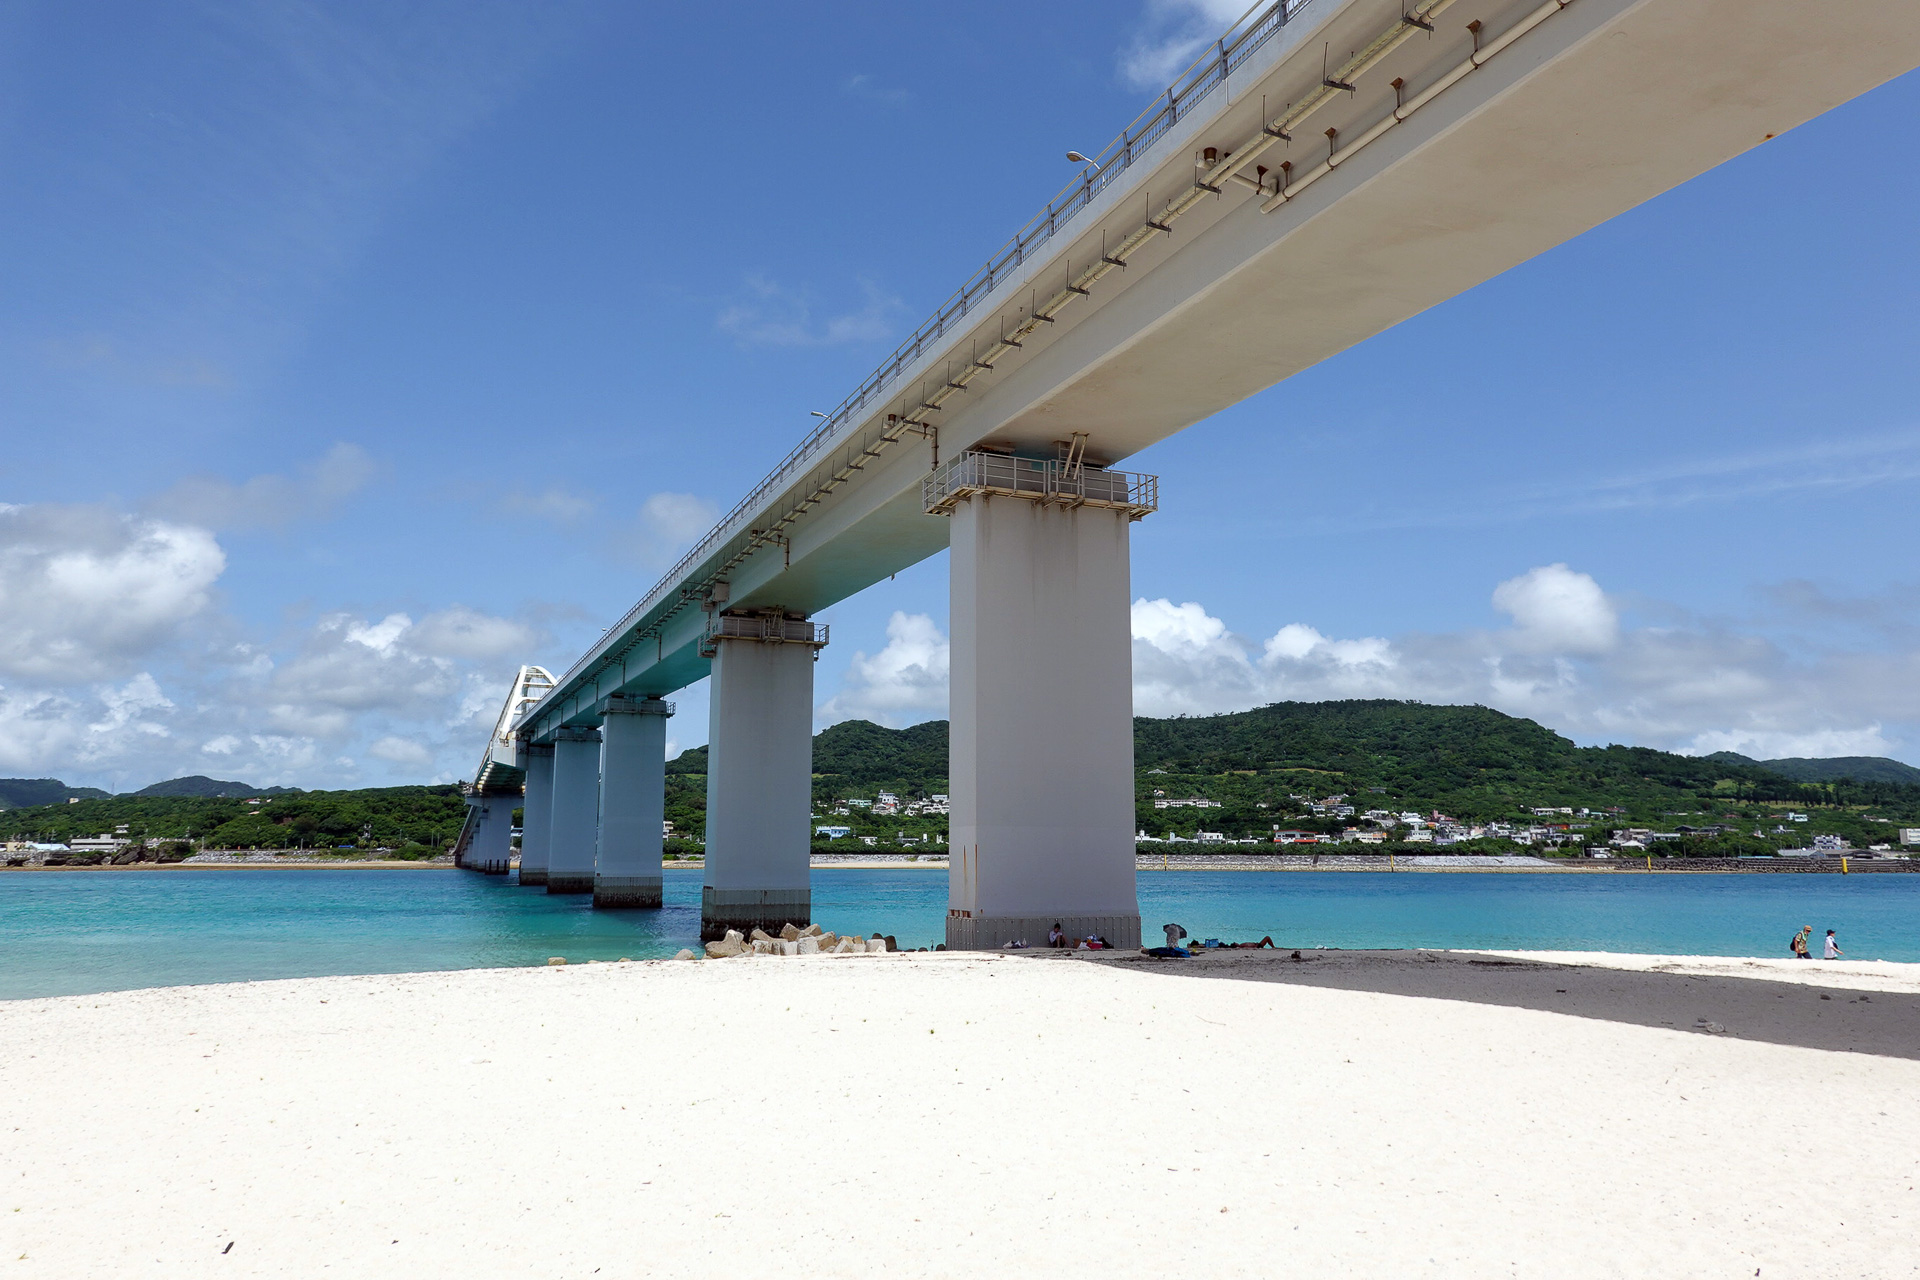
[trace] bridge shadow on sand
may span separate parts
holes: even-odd
[[[1521,1008],[1671,1030],[1808,1048],[1920,1060],[1920,994],[1863,990],[1790,981],[1620,970],[1455,952],[1304,950],[1261,951],[1208,952],[1183,961],[1119,952],[1092,962],[1173,981],[1231,980],[1278,983]],[[1026,953],[1052,961],[1072,961],[1075,953]]]

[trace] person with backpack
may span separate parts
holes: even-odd
[[[1824,942],[1824,958],[1830,960],[1840,958],[1843,954],[1838,945],[1834,930],[1828,929]]]
[[[1813,931],[1813,926],[1805,926],[1802,930],[1795,934],[1790,943],[1790,951],[1795,958],[1803,960],[1811,960],[1808,941]]]

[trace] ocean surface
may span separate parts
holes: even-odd
[[[659,911],[593,911],[587,899],[520,888],[509,879],[444,870],[171,869],[146,871],[54,871],[0,873],[0,1000],[159,986],[324,975],[537,965],[556,955],[571,961],[660,958],[697,943],[701,871],[667,871],[667,905]],[[1835,929],[1848,958],[1920,961],[1920,875],[1605,875],[1178,871],[1140,872],[1139,893],[1147,935],[1171,919],[1200,939],[1255,940],[1267,934],[1284,947],[1553,949],[1785,957],[1789,936],[1802,925]],[[893,933],[902,947],[929,946],[943,937],[947,876],[938,870],[814,870],[814,920],[839,933]]]

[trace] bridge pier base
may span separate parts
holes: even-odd
[[[598,829],[600,753],[601,733],[596,729],[562,728],[555,733],[551,798],[551,817],[546,888],[549,894],[593,893]]]
[[[1057,921],[1070,938],[1098,934],[1117,948],[1141,945],[1135,871],[1129,552],[1131,518],[1126,510],[1039,501],[1017,494],[976,494],[952,507],[950,788],[952,796],[947,946],[954,949],[986,949],[1021,940],[1040,947]]]
[[[755,625],[715,639],[711,675],[705,878],[702,891],[701,934],[703,940],[719,939],[729,929],[778,931],[785,923],[810,924],[811,763],[814,627],[794,619],[760,626],[761,619],[718,619]]]
[[[604,713],[598,842],[592,904],[598,908],[660,908],[663,898],[664,752],[667,720],[674,707],[658,698],[631,698],[616,696],[609,699]]]
[[[523,805],[522,837],[518,881],[523,887],[546,886],[552,823],[552,795],[554,747],[550,744],[523,744],[521,748],[526,778]]]

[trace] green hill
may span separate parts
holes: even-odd
[[[1678,825],[1762,829],[1774,844],[1789,837],[1772,831],[1786,809],[1821,808],[1821,821],[1793,830],[1793,840],[1832,828],[1863,844],[1887,838],[1888,828],[1856,812],[1869,805],[1877,818],[1920,818],[1920,790],[1906,765],[1865,780],[1853,761],[1825,777],[1798,778],[1742,756],[1693,757],[1627,746],[1582,747],[1534,722],[1477,706],[1438,706],[1381,699],[1281,704],[1225,715],[1134,720],[1138,821],[1145,828],[1255,833],[1279,825],[1306,828],[1339,824],[1307,815],[1304,800],[1342,794],[1358,809],[1446,813],[1462,820],[1532,819],[1531,808],[1590,809],[1590,823],[1672,829]],[[827,814],[848,797],[872,797],[883,788],[906,798],[947,792],[946,721],[933,721],[899,731],[856,720],[836,725],[815,737],[814,761],[815,812]],[[697,833],[704,821],[706,750],[686,751],[669,766],[669,814],[681,834]],[[897,817],[876,818],[855,808],[833,819],[864,834],[916,829]],[[1155,809],[1155,798],[1212,800],[1218,807]]]
[[[130,794],[141,797],[249,798],[291,794],[296,789],[282,787],[256,788],[241,782],[216,780],[202,775],[192,775],[152,784]]]
[[[203,840],[214,848],[381,848],[440,852],[457,836],[466,807],[458,787],[443,785],[336,791],[306,791],[254,799],[133,794],[10,809],[0,812],[0,839],[32,839],[56,842],[113,831],[124,824],[133,839]]]
[[[105,798],[111,793],[95,788],[73,788],[56,779],[43,778],[39,779],[0,779],[0,809],[64,803],[73,798]]]
[[[1730,752],[1720,752],[1704,758],[1756,766],[1795,781],[1815,783],[1846,780],[1914,785],[1920,784],[1920,768],[1884,757],[1787,758],[1758,761]]]
[[[1729,752],[1701,758],[1623,746],[1581,747],[1534,722],[1482,707],[1359,700],[1278,704],[1228,715],[1135,719],[1136,821],[1156,834],[1204,829],[1235,835],[1259,834],[1277,827],[1338,829],[1344,820],[1310,813],[1306,802],[1340,794],[1358,810],[1441,812],[1465,821],[1533,821],[1535,807],[1591,811],[1586,815],[1556,815],[1599,832],[1616,826],[1723,831],[1723,841],[1750,840],[1770,847],[1830,830],[1862,845],[1890,839],[1894,824],[1920,824],[1920,770],[1878,757],[1758,762]],[[129,796],[66,787],[55,779],[0,780],[0,799],[20,798],[0,815],[0,836],[62,839],[129,826],[133,837],[204,837],[219,847],[444,847],[458,831],[464,805],[457,787],[290,792],[196,777],[153,785]],[[899,730],[855,720],[831,726],[813,740],[814,809],[822,821],[884,838],[945,832],[947,820],[939,814],[882,815],[846,802],[890,791],[906,801],[948,792],[947,722],[933,721]],[[685,751],[667,765],[667,815],[679,837],[696,837],[705,831],[707,748]],[[1788,809],[1812,813],[1810,824],[1786,823]],[[1155,802],[1197,799],[1209,806],[1156,807]]]

